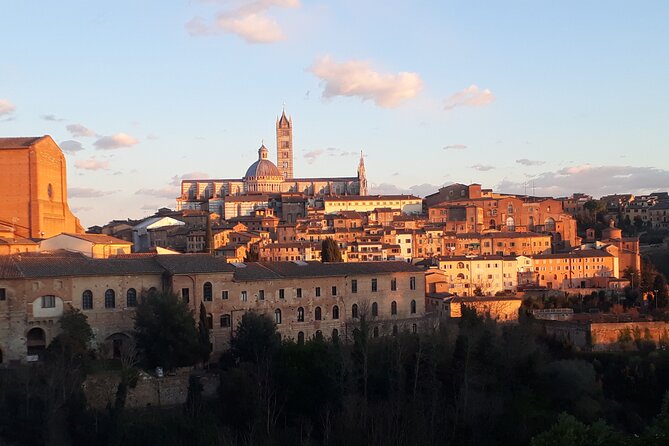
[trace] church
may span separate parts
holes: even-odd
[[[190,179],[181,181],[181,194],[177,199],[177,210],[203,210],[217,214],[226,219],[250,214],[253,210],[278,199],[288,196],[293,198],[302,197],[306,200],[312,200],[330,196],[367,195],[367,183],[364,160],[361,154],[356,176],[324,178],[300,178],[294,176],[293,124],[292,119],[283,112],[276,122],[276,164],[269,159],[269,151],[264,144],[258,149],[258,160],[251,164],[242,178],[232,179]],[[241,203],[249,204],[244,207]]]

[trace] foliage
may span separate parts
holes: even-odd
[[[589,426],[579,421],[573,416],[563,412],[559,416],[556,424],[551,427],[551,429],[533,438],[531,442],[531,446],[612,446],[624,444],[619,433],[618,433],[604,422],[600,420]]]
[[[343,260],[341,252],[335,240],[330,237],[323,240],[321,250],[321,256],[322,262],[342,262]]]
[[[199,341],[198,333],[192,311],[188,309],[187,304],[172,293],[153,293],[144,297],[137,307],[135,318],[135,338],[146,365],[151,368],[160,366],[167,370],[196,364],[204,355],[203,348]]]
[[[201,353],[201,362],[205,363],[209,361],[210,356],[212,349],[212,345],[210,340],[208,316],[203,302],[200,302],[199,314],[198,329],[198,340]]]

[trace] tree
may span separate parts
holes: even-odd
[[[338,246],[336,242],[330,237],[323,240],[321,250],[321,258],[323,263],[328,262],[342,262],[343,260],[342,255]]]
[[[200,361],[204,354],[198,337],[198,333],[192,311],[188,309],[187,304],[172,293],[154,293],[146,295],[137,307],[135,319],[135,338],[144,358],[146,365],[151,368],[158,366],[171,370],[177,367],[191,366]]]
[[[233,355],[237,360],[255,363],[260,363],[268,357],[273,356],[280,346],[280,341],[276,329],[276,323],[266,315],[253,312],[247,312],[242,316],[231,342],[231,349]]]
[[[561,413],[558,417],[558,422],[548,430],[532,438],[530,446],[608,446],[623,445],[624,441],[621,434],[610,427],[604,421],[600,420],[589,426],[579,421],[574,417],[566,413]]]
[[[209,360],[212,349],[209,333],[210,326],[209,328],[208,316],[203,302],[200,302],[199,314],[198,333],[198,339],[202,354],[201,361],[204,363],[208,362]]]
[[[249,250],[248,249],[244,258],[244,262],[258,262],[259,260],[259,255],[258,251],[257,251],[250,249]]]

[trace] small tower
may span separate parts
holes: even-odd
[[[365,166],[363,153],[361,150],[361,154],[357,174],[358,172],[359,190],[359,195],[364,196],[368,195],[368,191]]]
[[[284,109],[281,116],[277,119],[276,126],[277,154],[277,166],[282,175],[285,179],[293,178],[293,151],[292,128],[292,118],[287,117]]]

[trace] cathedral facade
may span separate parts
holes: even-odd
[[[177,210],[189,209],[204,210],[218,214],[225,218],[226,199],[245,197],[280,195],[286,194],[301,195],[308,199],[330,196],[367,195],[367,181],[364,160],[361,154],[356,176],[346,177],[299,178],[294,176],[293,147],[293,120],[283,112],[276,122],[276,141],[277,147],[276,164],[269,159],[269,151],[263,144],[258,150],[258,160],[251,164],[242,178],[230,179],[190,179],[181,181],[181,194],[177,199]]]

